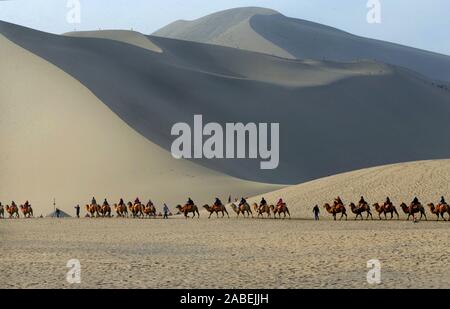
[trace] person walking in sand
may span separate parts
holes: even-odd
[[[77,205],[74,207],[76,211],[76,217],[79,218],[80,218],[80,207],[81,206]]]
[[[315,205],[314,209],[313,207],[314,219],[315,221],[319,221],[320,210],[318,205]]]
[[[168,219],[168,215],[170,211],[169,207],[164,203],[163,211],[164,213],[163,219]]]

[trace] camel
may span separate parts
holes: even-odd
[[[205,208],[210,214],[208,218],[209,220],[214,212],[215,213],[216,213],[218,219],[218,215],[220,211],[222,214],[222,218],[224,217],[225,213],[227,214],[228,218],[230,218],[229,214],[226,209],[224,205],[215,205],[215,204],[211,206],[207,205],[204,205],[203,208]]]
[[[445,213],[448,213],[450,217],[450,206],[446,204],[437,204],[436,207],[433,203],[429,203],[428,206],[430,209],[431,213],[435,214],[437,217],[437,221],[439,221],[439,216],[441,216],[444,221],[447,221],[444,216]],[[449,220],[450,222],[450,218],[449,216]]]
[[[368,204],[363,204],[358,207],[353,203],[352,202],[349,206],[351,210],[356,215],[355,219],[356,221],[359,215],[361,218],[361,220],[364,220],[362,214],[365,212],[367,212],[366,220],[368,220],[369,216],[370,216],[373,221],[373,218],[370,207]]]
[[[270,205],[270,208],[273,213],[275,219],[277,214],[278,214],[278,217],[281,218],[281,214],[284,214],[284,218],[286,218],[286,214],[290,215],[289,216],[289,218],[291,218],[289,210],[286,203],[282,203],[281,205],[273,206],[275,205]]]
[[[264,213],[268,214],[267,215],[267,218],[270,218],[271,216],[271,211],[270,206],[266,204],[267,205],[258,205],[256,202],[255,204],[254,202],[253,207],[255,211],[258,215],[257,218],[261,217],[264,218]]]
[[[32,209],[31,205],[21,205],[19,206],[25,218],[29,218],[34,217],[33,213],[33,209]]]
[[[119,217],[128,217],[128,210],[125,204],[120,205],[116,204],[114,204],[114,208],[116,212],[118,218]]]
[[[85,206],[87,211],[89,214],[90,218],[95,218],[96,216],[99,217],[100,206],[96,204],[88,204]]]
[[[176,208],[177,210],[178,208],[179,212],[183,213],[186,219],[188,218],[188,214],[191,213],[193,213],[193,219],[195,216],[196,213],[199,219],[200,217],[200,213],[199,215],[198,207],[195,205],[188,205],[180,206],[182,205],[177,205]]]
[[[245,214],[247,214],[247,217],[250,217],[250,214],[253,218],[253,213],[252,213],[250,205],[247,203],[241,204],[238,206],[235,205],[237,204],[232,203],[231,206],[232,210],[237,213],[237,216],[238,218],[241,212],[245,219]]]
[[[400,206],[404,213],[408,215],[407,218],[408,221],[411,215],[412,216],[414,217],[414,214],[419,213],[421,214],[420,218],[421,220],[423,216],[427,221],[427,218],[424,207],[421,205],[417,205],[413,207],[409,207],[404,203],[403,202]]]
[[[2,206],[0,202],[0,218],[4,218],[4,209],[3,204]]]
[[[18,207],[15,205],[11,205],[13,206],[6,205],[6,211],[9,215],[9,217],[10,219],[15,217],[16,218],[20,218]]]
[[[393,219],[394,213],[396,214],[397,218],[398,221],[399,219],[399,215],[396,208],[392,203],[388,204],[384,203],[383,204],[375,203],[373,206],[377,212],[379,216],[380,221],[382,219],[380,214],[384,214],[385,220],[387,220],[387,214],[390,213],[391,215],[391,220]]]
[[[142,212],[143,210],[144,218],[145,216],[149,217],[154,216],[152,217],[156,218],[156,209],[153,203],[149,202],[145,207],[144,206]]]
[[[341,216],[339,220],[342,220],[343,216],[345,216],[347,221],[348,218],[346,213],[346,209],[344,205],[342,204],[337,204],[333,206],[329,206],[331,205],[327,203],[322,206],[325,208],[327,212],[333,215],[334,221],[336,221],[337,220],[336,215],[341,212]]]
[[[138,217],[138,218],[142,216],[143,217],[144,217],[144,213],[143,212],[144,206],[140,203],[132,204],[130,201],[128,204],[128,207],[134,218]]]

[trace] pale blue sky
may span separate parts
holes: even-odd
[[[366,8],[367,0],[196,0],[81,0],[81,24],[75,26],[67,23],[66,16],[68,11],[66,7],[68,0],[16,0],[0,1],[0,20],[6,21],[53,33],[62,33],[75,30],[112,29],[132,29],[148,34],[177,19],[194,19],[221,10],[234,7],[253,6],[272,8],[287,16],[308,20],[336,27],[358,35],[389,41],[450,55],[450,0],[380,0],[382,7],[382,24],[369,24],[366,20],[368,9]]]

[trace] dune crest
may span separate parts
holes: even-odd
[[[335,28],[304,20],[287,17],[277,12],[260,8],[237,8],[212,14],[193,21],[181,21],[170,24],[156,31],[154,35],[177,39],[193,41],[243,49],[290,59],[309,59],[345,62],[368,59],[406,68],[417,72],[431,79],[450,83],[450,56],[431,52],[388,42],[361,37]]]
[[[94,38],[107,39],[125,43],[146,49],[154,52],[161,53],[164,51],[159,47],[147,37],[139,32],[123,30],[100,30],[98,31],[82,31],[65,33],[64,35],[66,36],[84,38]]]

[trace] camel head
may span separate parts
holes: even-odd
[[[434,203],[430,203],[427,205],[430,209],[431,210],[433,211],[436,207],[435,207]]]

